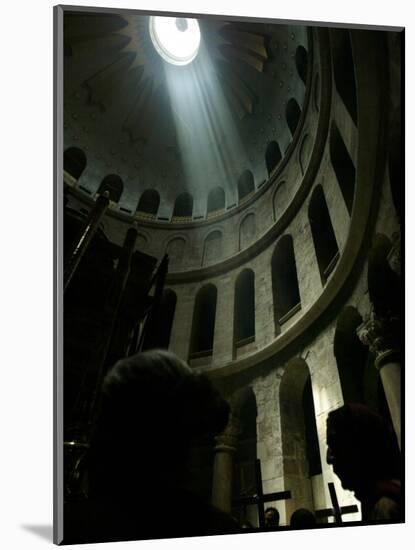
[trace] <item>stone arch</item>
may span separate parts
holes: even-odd
[[[239,232],[239,249],[242,250],[247,247],[255,241],[256,233],[256,225],[255,214],[252,212],[245,216],[241,222]]]
[[[70,147],[64,151],[64,171],[71,175],[75,180],[79,179],[86,167],[87,163],[87,159],[84,151],[79,148],[75,147]]]
[[[287,364],[280,385],[279,391],[284,481],[284,488],[291,491],[292,498],[285,501],[286,517],[290,518],[293,512],[299,508],[306,508],[314,512],[313,493],[313,485],[322,483],[322,470],[313,397],[311,375],[307,364],[302,358],[294,358]]]
[[[299,45],[296,50],[295,55],[295,60],[296,68],[298,73],[305,86],[307,81],[308,59],[308,54],[306,49],[301,45]]]
[[[357,125],[357,104],[356,85],[352,46],[350,36],[350,32],[346,29],[337,28],[332,30],[330,33],[332,48],[332,55],[334,79],[337,91],[355,124]]]
[[[109,192],[109,197],[112,202],[118,203],[121,197],[123,190],[123,181],[119,176],[114,174],[110,174],[105,177],[102,181],[98,189],[97,193],[102,194],[107,191]]]
[[[191,194],[187,192],[184,192],[177,196],[175,201],[173,213],[173,218],[191,218],[193,211],[193,198]]]
[[[297,101],[294,97],[291,97],[287,104],[286,109],[285,116],[286,114],[286,120],[292,136],[294,136],[297,127],[301,116],[301,109]]]
[[[273,171],[282,159],[282,155],[281,150],[279,144],[275,141],[271,141],[268,145],[266,151],[265,158],[268,175],[270,177]]]
[[[185,251],[186,243],[185,239],[182,237],[174,237],[167,242],[166,249],[166,253],[169,257],[169,265],[172,267],[177,267],[181,265]]]
[[[215,285],[209,283],[200,288],[196,295],[193,314],[192,329],[190,347],[190,355],[189,359],[195,359],[201,356],[211,356],[213,352],[215,323],[216,317],[217,293],[217,289]]]
[[[137,208],[137,213],[142,214],[146,214],[155,217],[157,214],[160,202],[160,197],[157,191],[152,189],[148,189],[143,192],[138,203]]]
[[[137,235],[136,244],[136,248],[140,250],[144,250],[146,249],[148,244],[148,240],[146,236],[140,233],[138,234]]]
[[[278,242],[274,250],[271,261],[273,299],[274,309],[275,330],[278,335],[281,325],[285,322],[301,308],[301,302],[298,283],[297,271],[293,243],[292,235],[284,235]]]
[[[152,333],[145,336],[143,344],[143,350],[153,349],[155,348],[168,349],[170,341],[171,333],[175,312],[177,300],[177,295],[172,289],[164,289],[157,312],[155,321],[153,325],[158,330],[153,330]]]
[[[202,265],[208,265],[214,263],[218,261],[222,258],[223,252],[223,243],[222,232],[219,230],[215,230],[210,233],[206,236],[204,243]]]
[[[210,191],[208,196],[207,207],[207,213],[208,217],[219,213],[225,209],[225,193],[222,187],[218,186]]]
[[[312,236],[322,283],[324,285],[336,265],[339,255],[339,251],[324,193],[321,185],[317,185],[312,194],[309,205],[308,214]]]
[[[234,323],[234,344],[235,348],[254,341],[255,337],[255,273],[250,269],[244,269],[239,274],[235,283]]]
[[[238,198],[240,202],[250,194],[255,191],[255,185],[253,173],[249,170],[245,170],[241,175],[238,180],[237,186],[238,190]]]
[[[342,194],[350,216],[351,214],[353,205],[355,185],[356,173],[355,167],[335,121],[333,119],[330,134],[330,158]]]

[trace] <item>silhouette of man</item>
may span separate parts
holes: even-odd
[[[334,473],[340,478],[343,488],[353,491],[362,506],[362,521],[402,521],[402,510],[400,476],[400,457],[395,435],[392,429],[382,417],[365,406],[360,404],[349,403],[330,413],[327,420],[327,463],[332,465]]]

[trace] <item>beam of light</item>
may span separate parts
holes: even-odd
[[[154,47],[162,58],[169,63],[176,65],[185,65],[191,63],[196,56],[198,52],[200,44],[200,31],[198,21],[194,19],[186,18],[162,17],[150,16],[149,27],[150,34]]]
[[[182,162],[185,174],[186,185],[199,201],[208,195],[208,190],[220,185],[224,189],[228,204],[237,202],[236,180],[245,169],[252,169],[241,140],[240,136],[211,59],[202,41],[196,63],[185,67],[176,67],[172,65],[164,64],[165,74],[172,112],[174,117]]]

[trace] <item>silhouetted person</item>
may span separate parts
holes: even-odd
[[[353,491],[362,506],[362,521],[399,521],[403,520],[402,511],[400,476],[400,457],[395,435],[388,423],[379,415],[363,405],[349,403],[330,413],[327,420],[327,462],[333,466],[333,470],[340,479],[343,488]]]
[[[314,527],[316,524],[316,519],[313,513],[309,510],[305,508],[300,508],[293,512],[290,519],[290,526],[295,529],[310,528]]]
[[[268,507],[265,511],[264,516],[265,514],[265,524],[266,528],[272,528],[277,527],[279,526],[280,516],[279,512],[276,508],[272,507]]]
[[[188,453],[193,441],[210,438],[224,430],[228,420],[229,406],[205,376],[196,374],[180,359],[167,351],[153,350],[119,361],[106,376],[103,384],[101,404],[91,441],[88,459],[89,497],[87,502],[66,504],[64,542],[92,542],[204,535],[241,531],[234,520],[187,490]],[[161,502],[165,511],[161,521],[158,512]]]

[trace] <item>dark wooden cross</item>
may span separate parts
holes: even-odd
[[[342,522],[342,515],[359,512],[357,505],[352,505],[340,507],[338,501],[337,496],[333,482],[329,482],[328,485],[330,496],[332,503],[332,508],[317,510],[315,513],[317,519],[322,519],[334,516],[336,523],[341,524]]]
[[[261,464],[259,459],[255,459],[255,472],[256,494],[251,496],[243,497],[234,500],[234,505],[257,505],[259,524],[260,528],[265,528],[265,518],[264,505],[265,503],[279,500],[286,500],[291,498],[291,491],[285,491],[263,494],[262,483]]]

